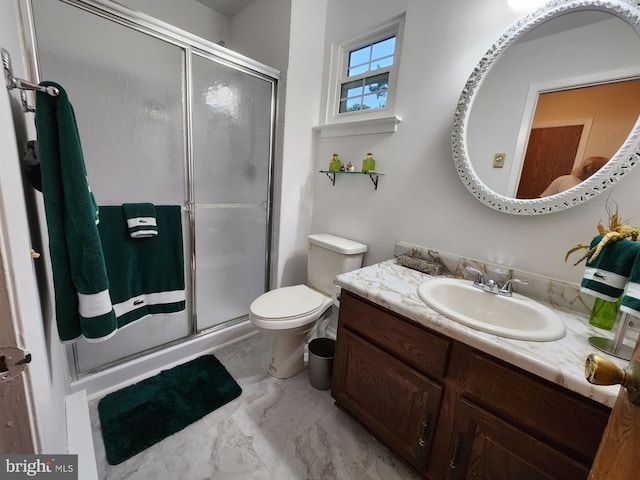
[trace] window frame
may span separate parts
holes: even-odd
[[[365,34],[333,46],[332,62],[335,67],[331,80],[330,91],[326,118],[328,124],[354,121],[392,116],[395,110],[395,104],[400,57],[404,24],[404,14],[372,30]],[[352,111],[340,112],[340,98],[343,85],[351,82],[389,73],[385,107],[364,109]],[[348,74],[350,53],[357,50],[384,40],[394,36],[396,38],[392,65],[373,70],[369,70],[363,73],[349,77]]]

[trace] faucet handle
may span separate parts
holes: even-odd
[[[477,286],[484,286],[485,284],[485,280],[482,272],[479,270],[475,268],[470,266],[465,266],[465,270],[472,272],[476,274],[476,277],[474,281],[474,285]]]
[[[512,288],[513,283],[524,284],[528,284],[529,282],[528,281],[524,281],[516,278],[513,278],[505,282],[503,286],[499,288],[498,292],[504,295],[511,296],[513,291]]]

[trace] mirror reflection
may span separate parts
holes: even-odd
[[[592,10],[570,12],[548,20],[525,34],[502,53],[483,78],[469,109],[467,140],[468,157],[475,173],[488,189],[500,195],[515,199],[533,199],[555,195],[582,183],[603,167],[616,153],[632,131],[640,114],[640,37],[625,21],[610,13]]]

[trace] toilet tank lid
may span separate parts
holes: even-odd
[[[308,237],[310,244],[319,246],[327,249],[333,251],[344,254],[351,255],[363,253],[367,251],[367,246],[359,242],[328,234],[313,234]]]

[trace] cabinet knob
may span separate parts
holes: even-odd
[[[596,354],[590,354],[587,358],[585,364],[585,378],[591,383],[597,385],[614,385],[619,384],[625,387],[628,391],[628,399],[635,405],[640,405],[640,361],[634,360],[630,362],[627,368],[623,369],[609,360]]]

